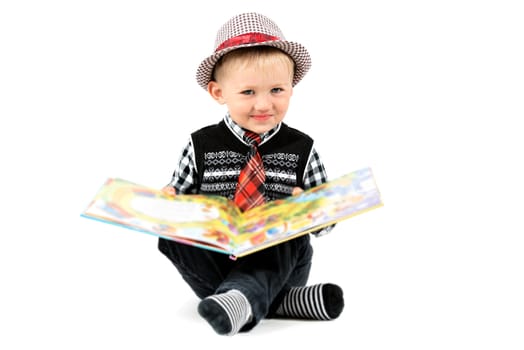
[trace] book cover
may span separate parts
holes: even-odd
[[[111,178],[107,179],[81,216],[131,229],[187,244],[227,254],[234,258],[243,256],[296,237],[312,232],[383,205],[382,200],[371,169],[365,168],[350,173],[296,195],[270,202],[242,213],[231,200],[220,196],[200,195],[178,195],[173,197],[166,195],[160,190],[150,188],[119,178]]]

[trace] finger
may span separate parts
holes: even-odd
[[[303,192],[304,190],[302,188],[298,187],[294,187],[292,191],[292,195],[297,195]]]
[[[162,187],[162,191],[164,194],[174,196],[175,194],[175,190],[174,188],[170,186],[167,186],[163,188]]]

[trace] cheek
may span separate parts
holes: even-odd
[[[286,112],[288,109],[290,100],[288,99],[280,101],[279,100],[276,104],[276,108],[277,106],[278,110],[282,112]]]
[[[244,111],[246,109],[245,104],[237,103],[229,101],[227,104],[228,109],[232,112],[236,111],[240,113]]]

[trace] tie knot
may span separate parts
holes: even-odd
[[[259,145],[261,141],[261,138],[259,134],[250,131],[246,131],[244,135],[244,139],[251,145],[255,146],[255,147]]]

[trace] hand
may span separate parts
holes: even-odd
[[[168,186],[163,187],[161,191],[166,195],[171,196],[176,196],[176,193],[174,187],[168,185]]]
[[[305,191],[302,188],[298,187],[294,187],[292,191],[292,195],[295,196],[293,195],[297,195]]]

